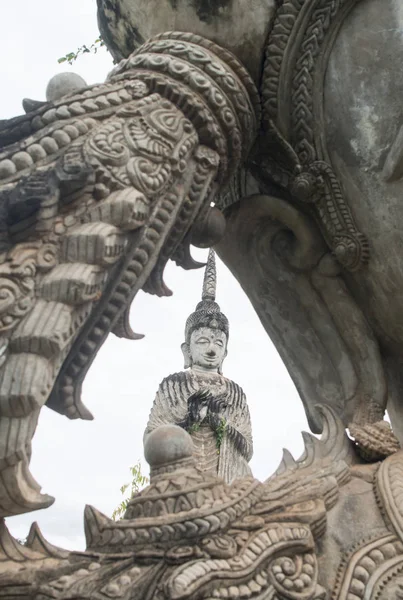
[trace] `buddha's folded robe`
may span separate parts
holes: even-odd
[[[195,456],[200,467],[204,470],[216,470],[217,474],[229,482],[236,478],[251,475],[251,471],[248,463],[253,455],[253,449],[250,417],[245,395],[241,387],[234,382],[217,373],[204,373],[192,369],[167,376],[161,383],[156,395],[145,434],[146,435],[159,426],[169,424],[183,425],[187,421],[188,411],[188,399],[197,392],[207,389],[213,398],[219,398],[226,401],[222,403],[223,408],[220,412],[214,413],[208,412],[202,423],[189,424],[188,430],[194,440],[195,448]],[[217,426],[220,430],[221,439],[217,442]],[[216,443],[212,444],[212,432],[214,435]]]

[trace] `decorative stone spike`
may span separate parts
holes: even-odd
[[[288,470],[292,470],[297,468],[297,464],[294,458],[289,450],[284,448],[283,451],[282,459],[280,464],[276,471],[276,475],[281,475],[284,471]]]
[[[319,439],[307,432],[302,432],[302,435],[304,443],[304,451],[302,456],[298,459],[297,463],[303,463],[307,466],[313,462],[318,455],[319,457],[321,452],[322,446]]]
[[[23,563],[28,560],[37,560],[44,557],[34,549],[20,543],[12,537],[3,519],[0,519],[0,563],[9,560],[18,563]]]
[[[69,557],[70,552],[64,550],[48,542],[44,537],[39,527],[37,522],[33,522],[31,526],[25,546],[26,547],[46,557],[51,558],[64,559]]]
[[[320,440],[322,448],[322,457],[329,456],[344,460],[349,464],[355,460],[353,448],[351,441],[347,435],[343,422],[333,410],[328,405],[318,405],[314,408],[322,415],[322,434]]]
[[[206,266],[204,277],[202,295],[202,300],[206,300],[215,301],[216,293],[216,273],[215,254],[213,249],[209,250],[207,265]]]

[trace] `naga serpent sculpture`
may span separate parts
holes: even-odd
[[[53,499],[41,495],[29,472],[30,445],[41,406],[46,405],[71,418],[92,418],[80,401],[81,384],[88,367],[109,331],[132,338],[127,315],[131,300],[140,288],[161,295],[169,293],[161,278],[168,258],[191,269],[189,244],[213,245],[242,285],[285,362],[299,390],[313,432],[323,429],[322,441],[305,434],[306,452],[297,462],[286,453],[280,470],[263,484],[246,477],[229,485],[199,473],[191,460],[187,433],[173,427],[149,437],[146,450],[151,466],[151,485],[131,500],[125,518],[117,524],[90,507],[84,513],[88,551],[74,554],[49,545],[34,525],[26,546],[21,546],[1,527],[0,594],[37,600],[235,598],[263,600],[384,600],[403,597],[403,457],[398,441],[403,439],[402,390],[403,327],[401,319],[402,275],[402,155],[401,112],[403,14],[398,0],[256,0],[253,11],[244,0],[98,0],[100,31],[119,64],[104,85],[88,88],[44,106],[30,106],[27,115],[2,123],[0,134],[1,251],[0,276],[1,371],[0,376],[0,504],[3,517],[47,506]],[[178,460],[169,455],[174,444],[183,449]],[[382,417],[388,408],[394,433]],[[172,22],[180,33],[163,33]],[[355,442],[345,435],[347,425]]]

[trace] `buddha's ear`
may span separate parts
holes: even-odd
[[[192,366],[192,362],[190,352],[190,348],[188,343],[184,342],[181,346],[184,358],[184,368],[186,369],[191,367]]]
[[[218,372],[221,376],[223,374],[222,367],[222,365],[226,357],[228,352],[226,347],[223,359],[219,367],[218,368]]]

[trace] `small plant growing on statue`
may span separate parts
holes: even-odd
[[[222,444],[227,426],[227,422],[225,418],[223,417],[220,421],[218,425],[215,430],[216,444],[218,454],[220,452],[220,448]]]
[[[193,423],[188,429],[188,433],[191,434],[196,432],[199,431],[200,427],[200,423]]]
[[[90,46],[84,45],[78,48],[76,52],[69,52],[64,56],[59,58],[58,61],[59,64],[66,62],[71,65],[78,59],[81,55],[89,53],[96,54],[101,47],[105,47],[105,43],[101,37],[98,37]]]
[[[123,485],[120,489],[122,495],[126,496],[115,509],[112,514],[112,519],[116,521],[122,519],[129,503],[129,502],[133,495],[137,493],[149,483],[149,478],[141,473],[141,462],[139,460],[136,465],[130,467],[130,470],[132,478],[131,482]]]

